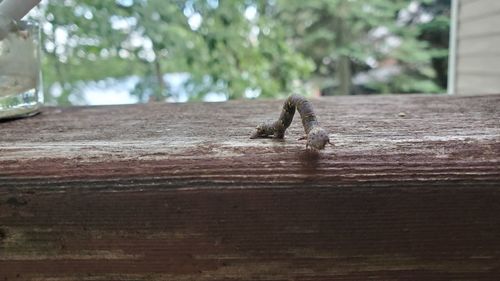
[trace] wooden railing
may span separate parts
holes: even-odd
[[[313,100],[322,127],[328,130],[335,145],[317,153],[305,150],[300,121],[295,119],[284,140],[249,139],[254,127],[263,121],[277,119],[282,101],[237,101],[224,103],[158,104],[95,107],[47,108],[38,116],[0,123],[0,280],[499,280],[500,272],[500,95],[462,97],[424,96],[339,97]]]

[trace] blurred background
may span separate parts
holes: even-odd
[[[230,99],[284,97],[293,92],[313,96],[406,93],[446,93],[450,12],[450,0],[374,0],[368,1],[352,0],[107,0],[50,0],[43,3],[29,15],[41,20],[43,59],[44,91],[47,103],[53,105],[117,104],[161,101],[182,102],[195,100],[222,101]]]

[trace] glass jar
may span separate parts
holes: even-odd
[[[38,24],[32,21],[14,21],[4,16],[0,15],[0,119],[24,117],[36,114],[43,101],[43,96],[41,84],[40,55],[40,32]]]

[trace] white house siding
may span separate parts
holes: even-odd
[[[450,68],[450,75],[454,75],[450,86],[451,92],[459,94],[485,94],[500,93],[500,0],[456,0],[456,11],[454,20],[456,25],[455,35],[454,37],[455,43],[450,55],[455,57],[449,61],[453,64]]]

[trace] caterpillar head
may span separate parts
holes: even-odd
[[[310,147],[313,149],[320,150],[325,148],[326,144],[330,144],[330,142],[328,134],[325,130],[319,127],[315,127],[308,133],[307,138],[307,142],[306,147]]]

